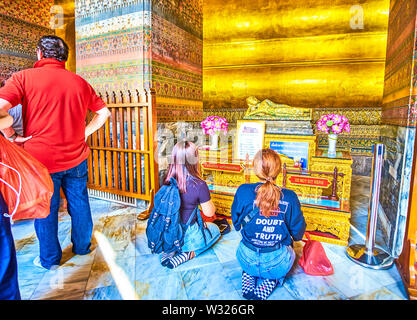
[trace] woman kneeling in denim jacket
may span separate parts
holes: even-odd
[[[239,187],[235,195],[231,210],[232,220],[236,230],[241,230],[242,239],[237,250],[237,258],[243,270],[242,277],[242,295],[247,299],[266,300],[278,284],[282,285],[286,274],[290,271],[295,259],[295,253],[292,246],[292,242],[301,240],[305,231],[306,225],[297,195],[292,190],[282,189],[274,183],[281,170],[281,161],[279,155],[271,149],[262,149],[254,156],[254,172],[261,182],[249,184],[244,184]]]

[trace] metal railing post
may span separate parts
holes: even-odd
[[[375,237],[377,226],[377,220],[381,182],[381,177],[383,162],[383,157],[385,149],[384,144],[374,144],[373,159],[370,194],[368,213],[368,220],[366,238],[364,245],[358,244],[354,244],[348,247],[346,253],[348,258],[362,266],[374,269],[386,269],[392,266],[394,259],[385,251],[375,246]]]

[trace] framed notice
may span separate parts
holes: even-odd
[[[237,134],[235,146],[235,158],[241,160],[252,160],[257,152],[263,148],[264,141],[265,127],[265,122],[263,121],[237,120]]]
[[[302,169],[307,169],[309,154],[309,142],[287,141],[270,141],[270,147],[271,149],[292,159],[297,159],[300,161]]]

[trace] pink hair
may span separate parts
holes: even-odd
[[[169,182],[172,177],[176,179],[178,187],[181,193],[186,193],[186,187],[187,177],[191,176],[198,179],[201,179],[199,172],[198,157],[198,150],[194,143],[187,141],[179,141],[174,147],[172,151],[171,160],[168,170],[167,174],[164,180],[164,184],[169,184]]]

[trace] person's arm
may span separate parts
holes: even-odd
[[[0,108],[0,129],[3,133],[3,129],[10,128],[13,123],[13,119],[7,112]]]
[[[216,215],[215,214],[216,209],[214,204],[211,199],[211,195],[208,186],[206,182],[202,181],[202,182],[199,187],[198,200],[200,204],[203,214],[208,217],[212,217]]]
[[[27,137],[23,137],[17,134],[12,127],[14,121],[13,117],[9,115],[10,114],[6,111],[13,107],[12,106],[11,103],[4,99],[0,98],[0,130],[3,134],[5,137],[14,142],[18,143],[22,143],[32,138],[32,136]]]
[[[1,107],[4,105],[1,100],[6,101],[2,99],[0,99],[0,130],[6,138],[13,142],[18,143],[23,143],[28,140],[32,138],[32,136],[27,137],[23,137],[17,134],[13,128],[12,127],[14,120],[12,116],[3,108]]]
[[[209,201],[200,204],[204,215],[208,217],[213,217],[215,214],[216,209],[214,204],[211,199]]]
[[[13,117],[10,116],[7,111],[13,106],[8,102],[8,101],[1,98],[0,99],[0,130],[3,132],[4,129],[6,131],[13,123]],[[4,133],[6,137],[8,137],[9,136]]]
[[[241,193],[243,192],[244,194],[242,185],[240,186],[239,186],[235,194],[231,208],[231,214],[232,222],[234,226],[236,231],[240,230],[242,226],[242,220],[244,216],[243,211],[244,213],[244,206],[242,201],[242,197]]]
[[[21,136],[17,134],[12,127],[14,121],[13,117],[9,115],[7,111],[13,107],[13,104],[9,101],[19,101],[22,95],[22,91],[20,87],[18,82],[12,78],[12,80],[7,82],[5,87],[2,88],[2,92],[5,92],[5,96],[8,97],[8,100],[0,98],[0,129],[6,138],[10,139],[14,142],[18,143],[22,143],[32,138],[32,136],[26,138]]]
[[[85,133],[85,142],[89,136],[103,126],[111,114],[108,108],[106,107],[105,107],[101,109],[97,111],[96,111],[94,116],[90,123],[86,126]]]
[[[305,219],[302,212],[300,203],[298,198],[296,194],[294,192],[294,197],[292,201],[290,201],[291,206],[292,206],[291,210],[289,227],[289,231],[294,241],[299,241],[302,239],[306,229],[306,224]]]

